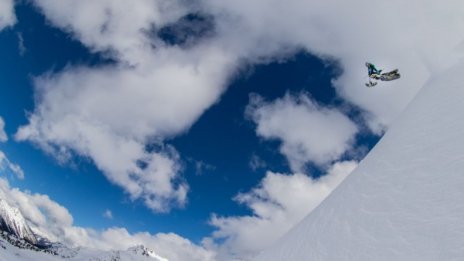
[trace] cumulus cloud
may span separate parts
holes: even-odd
[[[73,218],[67,209],[51,199],[46,195],[21,191],[17,188],[12,188],[6,179],[0,177],[0,198],[7,200],[9,204],[18,207],[35,232],[53,241],[57,241],[62,242],[71,246],[77,246],[101,249],[104,250],[123,250],[136,245],[144,245],[164,257],[171,261],[182,261],[186,260],[199,261],[213,261],[215,257],[214,253],[201,246],[195,244],[188,240],[174,233],[165,233],[151,234],[147,232],[129,233],[126,228],[114,227],[99,231],[88,228],[79,227],[73,225]]]
[[[147,37],[149,33],[166,24],[175,21],[185,14],[188,10],[181,4],[182,0],[167,1],[169,0],[143,0],[135,2],[129,2],[122,0],[105,0],[96,2],[87,0],[70,0],[57,2],[52,0],[38,0],[33,3],[42,10],[48,20],[53,24],[72,34],[76,38],[95,52],[113,52],[112,55],[116,55],[120,60],[135,64],[147,59],[147,48],[155,47],[151,44],[156,44],[155,39]]]
[[[0,153],[0,172],[4,170],[8,170],[15,174],[17,178],[22,179],[24,179],[24,172],[20,166],[10,161],[6,155],[1,150]]]
[[[143,141],[138,141],[124,135],[120,136],[111,132],[107,127],[100,125],[92,125],[84,120],[80,121],[79,116],[71,115],[61,115],[65,117],[52,122],[40,122],[36,116],[31,116],[29,126],[21,128],[16,135],[16,140],[30,140],[36,143],[46,151],[62,159],[66,159],[74,152],[93,159],[97,167],[104,171],[109,180],[121,186],[128,192],[132,199],[142,198],[148,207],[158,211],[165,211],[169,209],[169,203],[184,205],[188,186],[179,180],[178,173],[180,166],[178,153],[174,149],[169,147],[157,152],[146,152]]]
[[[268,172],[259,185],[248,192],[237,195],[235,200],[251,209],[253,215],[243,216],[221,217],[214,215],[209,222],[216,228],[211,237],[205,241],[211,243],[219,239],[225,242],[216,246],[220,260],[228,260],[244,258],[246,260],[271,244],[299,222],[319,204],[357,165],[355,161],[336,162],[328,171],[326,175],[318,179],[313,179],[303,174],[297,173],[288,175],[279,173]]]
[[[8,137],[4,129],[5,125],[5,123],[2,117],[0,117],[0,142],[6,142],[8,139]]]
[[[288,94],[282,98],[271,102],[267,102],[257,95],[252,96],[251,101],[247,108],[247,113],[252,120],[256,123],[256,131],[259,136],[268,139],[277,139],[282,142],[280,149],[281,153],[285,155],[290,163],[292,169],[297,172],[303,171],[306,163],[310,161],[322,166],[326,165],[337,159],[345,152],[352,147],[353,139],[359,128],[349,118],[336,109],[324,108],[318,105],[304,94],[295,97]]]
[[[14,10],[14,0],[1,0],[0,3],[0,31],[9,26],[15,25],[16,21],[16,16]]]

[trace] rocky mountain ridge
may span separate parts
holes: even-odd
[[[41,260],[46,261],[50,260],[109,261],[129,260],[134,261],[169,261],[160,256],[154,251],[142,245],[134,246],[126,250],[114,250],[108,251],[84,248],[71,248],[59,242],[51,242],[45,238],[37,236],[32,230],[18,208],[10,206],[6,200],[0,198],[0,260]]]

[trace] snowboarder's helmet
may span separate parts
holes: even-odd
[[[369,64],[371,63],[367,62],[365,63],[366,67],[369,67],[371,65]]]

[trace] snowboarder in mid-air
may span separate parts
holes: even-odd
[[[368,87],[372,87],[378,84],[377,83],[376,81],[372,81],[371,79],[384,81],[388,81],[395,80],[399,78],[400,78],[400,74],[398,73],[398,69],[385,73],[380,73],[383,71],[378,69],[372,63],[366,62],[366,64],[365,64],[368,69],[368,75],[370,79],[368,83],[366,83],[367,88]]]

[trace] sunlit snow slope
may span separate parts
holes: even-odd
[[[18,238],[27,240],[30,244],[36,244],[37,240],[35,236],[30,228],[27,224],[23,216],[17,208],[12,207],[4,200],[0,198],[0,230],[4,230],[18,237]]]
[[[424,87],[402,115],[392,126],[379,143],[348,178],[318,207],[274,246],[260,254],[254,261],[338,261],[342,260],[359,261],[394,261],[403,260],[411,261],[464,260],[464,82],[462,78],[464,67],[464,62],[439,77],[434,78]],[[381,84],[375,88],[390,88],[385,84]]]

